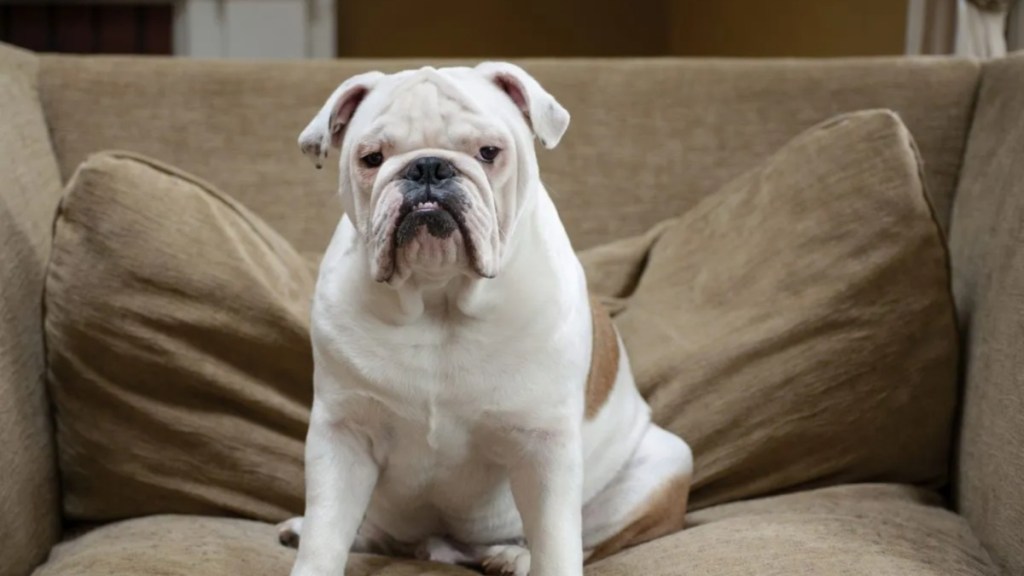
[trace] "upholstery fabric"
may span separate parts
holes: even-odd
[[[114,523],[93,530],[56,546],[49,562],[35,572],[33,576],[119,576],[128,574],[170,576],[287,576],[294,561],[295,551],[279,544],[273,525],[255,521],[182,515],[159,515]],[[461,568],[423,562],[362,555],[353,555],[345,576],[472,576],[480,573]]]
[[[937,506],[935,495],[899,485],[844,486],[711,508],[693,515],[694,526],[680,533],[639,546],[589,566],[586,576],[721,576],[757,574],[787,576],[829,574],[877,576],[984,576],[998,573],[962,518]],[[125,521],[102,527],[57,546],[49,562],[38,570],[34,576],[103,576],[127,574],[157,574],[164,576],[280,576],[288,573],[295,551],[278,545],[272,525],[252,521],[184,516],[155,516]],[[346,576],[468,576],[478,573],[458,567],[373,556],[353,555]]]
[[[692,515],[693,528],[631,549],[595,564],[587,572],[587,576],[677,576],[704,575],[815,576],[823,574],[849,576],[952,576],[995,575],[999,573],[962,518],[942,508],[928,492],[897,485],[848,485],[714,507]]]
[[[312,369],[308,317],[314,278],[309,266],[285,241],[242,206],[205,183],[152,160],[124,153],[91,156],[72,179],[60,208],[45,295],[50,392],[54,404],[65,517],[75,520],[102,521],[165,512],[223,514],[275,520],[303,507],[303,444],[311,401]]]
[[[544,177],[577,249],[644,232],[668,216],[679,214],[768,156],[801,131],[839,113],[883,106],[897,111],[916,138],[924,160],[926,180],[940,221],[945,223],[963,152],[979,71],[978,64],[962,59],[725,60],[705,59],[530,60],[520,62],[567,107],[574,120],[557,150],[539,152]],[[351,75],[373,69],[394,70],[420,66],[427,62],[354,60],[297,62],[247,62],[105,57],[44,56],[40,91],[65,179],[88,154],[111,148],[139,151],[217,183],[270,224],[301,251],[323,251],[338,220],[336,164],[317,172],[297,149],[296,137],[340,82]]]
[[[945,248],[922,188],[918,161],[909,132],[891,111],[868,111],[838,117],[803,133],[758,167],[723,187],[674,221],[647,234],[586,252],[580,257],[597,293],[609,287],[629,290],[608,295],[640,389],[652,406],[654,420],[688,440],[696,458],[691,508],[816,485],[879,480],[941,486],[947,478],[956,388],[957,339]]]
[[[589,274],[610,286],[639,259],[646,263],[631,293],[612,305],[642,391],[651,399],[657,421],[684,436],[697,453],[695,507],[810,485],[878,479],[940,485],[947,471],[956,347],[945,254],[923,193],[910,135],[891,112],[869,112],[842,117],[806,132],[767,161],[674,221],[654,228],[649,248],[630,238],[584,255]],[[302,452],[311,386],[307,315],[314,284],[307,263],[259,219],[209,185],[152,160],[117,152],[93,157],[76,173],[61,207],[46,294],[46,329],[67,517],[91,522],[158,513],[224,513],[277,521],[302,509]]]
[[[955,483],[956,504],[1007,574],[1024,574],[1024,381],[1024,157],[1024,53],[986,65],[954,214],[951,245],[955,293],[964,337],[965,381]]]
[[[0,576],[21,576],[42,560],[59,533],[58,494],[49,409],[45,394],[40,299],[46,263],[50,249],[50,225],[61,187],[60,176],[39,102],[36,81],[39,60],[31,54],[0,45],[0,265],[0,439],[0,469],[5,473],[0,483]]]

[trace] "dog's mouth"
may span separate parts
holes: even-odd
[[[395,246],[399,249],[416,237],[420,228],[425,227],[427,232],[432,236],[439,239],[448,239],[457,229],[461,232],[464,239],[468,236],[465,230],[461,229],[464,225],[464,220],[455,216],[462,211],[453,211],[438,200],[427,200],[414,203],[408,202],[403,205],[398,217],[395,232]]]
[[[462,194],[441,190],[421,190],[411,193],[407,192],[393,221],[393,228],[390,239],[390,259],[392,263],[398,262],[398,251],[411,243],[424,231],[432,237],[441,240],[452,240],[461,243],[469,265],[479,272],[479,256],[470,225],[467,221],[468,201]],[[453,238],[457,231],[459,238]]]

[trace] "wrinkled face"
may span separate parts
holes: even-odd
[[[399,81],[381,102],[368,101],[366,108],[356,113],[367,117],[354,122],[346,139],[342,156],[343,185],[349,184],[356,201],[353,207],[373,257],[372,266],[377,281],[401,281],[415,272],[432,278],[467,271],[485,277],[495,276],[501,246],[500,217],[514,206],[501,206],[500,200],[514,199],[518,192],[516,179],[517,143],[512,131],[501,120],[500,115],[488,114],[482,101],[474,101],[470,93],[435,71],[425,69]]]
[[[424,69],[387,76],[379,75],[344,92],[345,84],[336,91],[338,102],[331,102],[327,130],[332,139],[340,140],[340,192],[347,211],[367,248],[373,278],[396,286],[411,277],[429,281],[443,281],[462,274],[488,278],[498,275],[505,245],[523,211],[530,205],[537,178],[527,83],[536,84],[531,78],[509,80],[468,68]],[[547,93],[532,95],[537,100],[550,100],[548,112],[563,112],[565,125],[569,117]],[[310,125],[311,129],[323,117],[323,112]],[[308,153],[307,143],[299,142]],[[320,158],[326,151],[315,151]]]

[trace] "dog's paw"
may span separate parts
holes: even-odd
[[[466,563],[471,560],[468,556],[446,539],[443,538],[431,537],[420,544],[415,550],[414,555],[417,559],[422,560],[454,565]]]
[[[295,517],[280,523],[276,526],[279,542],[286,547],[298,548],[302,529],[303,517]]]
[[[514,545],[500,545],[489,547],[481,564],[485,574],[492,576],[528,576],[530,568],[530,553],[525,547]]]

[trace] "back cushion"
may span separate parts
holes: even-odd
[[[644,59],[640,60],[541,60],[521,62],[572,114],[572,124],[558,149],[539,152],[543,175],[577,249],[642,232],[669,215],[678,214],[767,157],[800,131],[839,113],[870,108],[888,108],[897,111],[916,138],[924,161],[925,177],[940,223],[945,224],[968,128],[978,72],[977,63],[958,60],[859,59],[813,61]],[[423,61],[353,60],[302,62],[202,62],[179,59],[45,57],[41,79],[43,98],[65,179],[91,153],[112,148],[140,151],[219,184],[274,227],[301,252],[323,251],[338,219],[336,156],[319,172],[297,150],[296,137],[340,82],[350,75],[374,69],[395,70],[424,65]]]
[[[45,267],[49,255],[52,218],[61,187],[57,165],[52,151],[36,88],[37,59],[33,55],[0,45],[0,439],[0,468],[4,475],[0,483],[0,557],[0,576],[20,576],[29,572],[46,554],[58,531],[57,492],[53,446],[44,383],[43,341],[41,329],[41,293]]]
[[[938,487],[946,483],[955,399],[957,341],[946,251],[922,186],[919,160],[907,129],[891,111],[868,111],[840,116],[799,135],[770,158],[670,222],[641,237],[620,241],[581,253],[591,287],[606,298],[627,349],[638,386],[651,405],[654,420],[690,442],[696,462],[691,504],[696,507],[818,485],[867,481],[891,481]]]
[[[314,282],[313,269],[277,234],[244,207],[206,183],[156,161],[124,152],[90,157],[71,180],[55,226],[54,250],[46,285],[46,328],[51,391],[55,406],[65,513],[70,519],[100,521],[166,512],[242,515],[266,519],[301,510],[303,487],[303,445],[312,393],[312,354],[309,341],[309,314]]]

